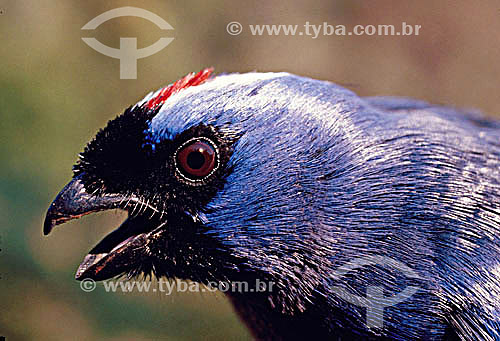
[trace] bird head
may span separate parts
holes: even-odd
[[[359,134],[349,122],[348,104],[355,101],[355,94],[334,84],[281,73],[228,74],[210,78],[211,68],[186,77],[149,95],[107,124],[85,148],[74,167],[74,176],[49,207],[43,233],[48,234],[54,226],[96,211],[119,209],[128,211],[128,219],[91,250],[77,270],[76,278],[102,280],[121,275],[153,274],[202,282],[260,278],[276,283],[276,291],[269,300],[282,311],[301,308],[329,275],[331,255],[342,242],[340,230],[346,228],[346,224],[335,218],[335,208],[326,217],[324,208],[337,206],[341,217],[342,202],[354,180],[352,164],[361,164],[362,151],[350,152]],[[332,179],[344,185],[334,189]],[[340,231],[337,237],[331,231]],[[326,224],[330,232],[324,233]]]
[[[475,301],[476,293],[461,295],[478,281],[490,281],[482,269],[463,273],[474,264],[481,266],[484,254],[497,255],[497,241],[486,244],[491,238],[488,214],[476,214],[483,206],[467,208],[477,221],[471,225],[461,198],[477,198],[463,185],[481,181],[460,170],[475,164],[497,175],[497,162],[467,151],[491,149],[498,156],[497,131],[490,133],[494,142],[478,141],[477,127],[487,126],[456,111],[409,99],[363,98],[332,83],[281,73],[254,73],[211,76],[208,68],[150,94],[113,120],[86,146],[74,168],[74,176],[49,207],[43,231],[47,235],[54,226],[89,213],[110,209],[127,210],[128,218],[89,252],[76,272],[76,279],[103,280],[122,275],[154,274],[158,277],[186,279],[203,283],[259,280],[275,284],[271,293],[228,293],[236,308],[258,336],[307,337],[312,328],[326,337],[342,335],[346,338],[375,335],[414,340],[426,335],[445,335],[456,321],[476,321],[474,317],[447,317],[452,313],[461,314],[459,297],[471,298],[475,309],[484,303]],[[384,329],[371,329],[363,323],[365,303],[338,294],[338,287],[361,293],[369,287],[383,288],[387,292],[400,293],[410,282],[418,285],[418,293],[385,311]],[[392,262],[402,275],[372,261],[381,257]],[[353,278],[344,273],[367,265],[371,270],[360,269]],[[465,226],[479,226],[470,234]],[[486,325],[498,331],[496,321]],[[493,200],[492,196],[481,199],[483,203]],[[491,174],[491,184],[499,177]],[[457,143],[470,143],[465,149]]]

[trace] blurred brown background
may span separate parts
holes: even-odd
[[[84,293],[72,276],[84,254],[123,219],[123,214],[114,212],[90,216],[62,226],[51,237],[43,237],[41,231],[45,211],[58,190],[71,178],[71,167],[82,148],[107,121],[150,91],[174,81],[187,73],[212,65],[217,72],[284,71],[337,82],[362,95],[404,95],[453,106],[477,108],[492,116],[500,116],[499,86],[500,72],[500,1],[364,1],[348,0],[278,2],[274,1],[95,1],[89,2],[0,0],[0,137],[0,249],[0,335],[7,336],[7,340],[37,340],[248,339],[249,335],[232,311],[222,294],[180,294],[165,296],[160,293],[138,294],[106,293],[101,285],[91,293]],[[394,24],[398,29],[402,22],[422,26],[419,36],[320,36],[315,39],[309,36],[251,36],[248,24],[296,24],[302,27],[306,22],[317,25],[327,22],[332,25],[345,25],[349,31],[355,25]],[[139,47],[147,47],[163,36],[174,37],[174,41],[159,53],[138,61],[138,78],[134,80],[119,80],[119,60],[107,57],[88,47],[80,38],[88,36],[95,37],[104,44],[119,48],[119,37],[137,37]],[[103,24],[94,31],[82,32],[81,27],[94,17],[108,10],[124,6],[136,6],[157,14],[173,26],[175,30],[163,32],[147,20],[131,17],[116,18]],[[226,24],[237,20],[244,27],[241,35],[231,36],[226,31]]]

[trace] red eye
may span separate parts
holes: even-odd
[[[215,167],[216,161],[216,153],[212,144],[204,140],[194,140],[187,143],[180,147],[177,153],[177,162],[179,170],[184,176],[191,180],[201,179],[212,173]]]

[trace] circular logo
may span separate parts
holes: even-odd
[[[239,22],[233,21],[234,22],[229,22],[226,27],[227,32],[231,35],[238,35],[242,32],[243,28],[241,24]]]
[[[92,292],[96,287],[96,282],[93,280],[89,278],[85,279],[83,279],[80,283],[80,289],[86,292]]]

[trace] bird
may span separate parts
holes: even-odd
[[[89,252],[76,272],[76,279],[101,281],[126,276],[131,279],[143,275],[203,283],[248,283],[250,290],[228,290],[225,294],[256,340],[296,340],[311,337],[340,340],[500,340],[500,122],[477,111],[454,108],[405,97],[363,97],[335,83],[282,72],[262,72],[214,74],[211,67],[189,75],[148,95],[111,121],[87,144],[73,168],[74,176],[49,206],[43,230],[46,235],[57,225],[97,211],[119,209],[128,212],[128,218]],[[264,284],[265,289],[254,288],[256,283]]]

